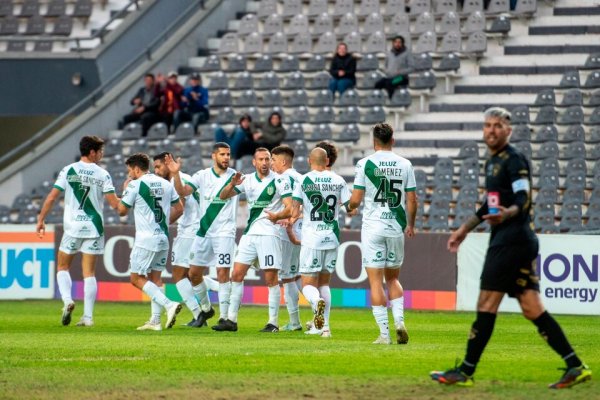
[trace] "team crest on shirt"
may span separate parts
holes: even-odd
[[[267,188],[267,193],[270,197],[271,196],[275,193],[275,188],[271,186]]]
[[[395,260],[396,256],[394,252],[390,252],[388,255],[388,258],[391,260]]]
[[[376,257],[378,258],[382,258],[382,254],[383,255],[381,251],[377,251],[379,252],[376,252]]]
[[[312,264],[316,266],[318,263],[318,259],[314,258],[312,262]]]

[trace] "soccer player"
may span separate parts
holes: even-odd
[[[577,356],[558,323],[544,308],[539,293],[539,278],[537,274],[535,263],[539,248],[537,237],[531,228],[531,175],[529,163],[525,157],[508,143],[512,131],[509,112],[502,108],[494,107],[484,111],[483,137],[490,155],[485,165],[487,198],[477,212],[449,237],[447,247],[452,252],[456,252],[468,233],[485,220],[491,225],[491,236],[482,272],[476,318],[472,326],[467,344],[466,354],[460,366],[446,371],[433,371],[430,378],[443,384],[462,386],[472,386],[475,369],[492,334],[499,306],[505,294],[516,298],[520,305],[524,317],[533,322],[541,335],[566,363],[566,370],[561,379],[548,387],[556,389],[567,388],[590,379],[592,372]]]
[[[45,218],[62,192],[65,192],[64,205],[64,233],[58,250],[57,271],[57,283],[64,306],[62,312],[62,325],[70,325],[75,304],[71,296],[72,282],[69,271],[73,259],[78,251],[82,253],[82,269],[84,281],[84,314],[76,326],[89,327],[94,325],[93,312],[97,291],[97,284],[95,276],[96,257],[104,253],[103,198],[109,203],[110,207],[116,209],[119,201],[115,194],[113,183],[109,173],[96,164],[103,158],[104,141],[96,136],[84,136],[79,143],[81,157],[79,161],[66,166],[61,171],[53,187],[45,200],[38,217],[36,230],[40,238],[45,234]]]
[[[175,322],[176,316],[182,308],[181,304],[169,300],[154,282],[155,278],[150,280],[146,277],[151,273],[159,275],[165,270],[169,250],[168,225],[177,220],[183,214],[183,207],[172,184],[166,180],[149,172],[150,160],[148,155],[141,153],[137,153],[126,159],[129,179],[125,183],[126,187],[118,207],[118,213],[122,216],[127,215],[130,208],[134,207],[135,226],[136,230],[134,244],[130,256],[130,282],[150,297],[157,305],[164,308],[167,314],[165,328],[171,328]],[[160,313],[153,315],[148,324],[153,325],[160,324]]]
[[[288,324],[284,325],[280,330],[287,331],[301,331],[302,327],[300,323],[299,308],[299,290],[296,282],[300,279],[299,268],[299,264],[300,246],[294,244],[291,240],[287,232],[288,221],[283,221],[283,226],[287,229],[281,231],[282,257],[283,255],[282,268],[279,274],[284,290],[284,297],[290,320]],[[288,179],[292,191],[297,184],[301,175],[293,167],[294,152],[292,148],[288,146],[277,146],[272,151],[272,167],[273,171]]]
[[[251,264],[257,262],[259,268],[264,271],[266,283],[268,287],[269,321],[260,332],[278,332],[278,317],[280,298],[281,294],[278,279],[278,271],[282,268],[281,233],[283,227],[276,222],[290,217],[292,204],[291,195],[291,187],[288,179],[279,176],[271,170],[271,154],[266,148],[258,147],[254,153],[253,164],[257,171],[253,174],[244,176],[238,171],[223,189],[220,194],[220,198],[224,200],[242,193],[246,193],[249,209],[249,217],[247,225],[239,244],[233,270],[230,302],[227,319],[212,329],[219,331],[237,331],[238,312],[241,305],[244,285],[243,281]]]
[[[187,326],[200,327],[198,318],[200,315],[201,309],[193,290],[192,285],[188,277],[191,247],[199,226],[199,195],[195,190],[192,193],[186,196],[182,196],[184,209],[183,214],[178,221],[177,235],[173,242],[171,253],[171,262],[173,267],[172,276],[178,290],[184,302],[193,315],[193,319]],[[167,152],[162,152],[154,157],[154,173],[174,184],[175,179],[174,174],[170,171],[165,161],[168,156],[172,159],[172,154]],[[187,174],[180,172],[178,175],[180,180],[184,182],[191,182],[191,177]],[[140,330],[147,329],[145,324]]]
[[[404,258],[404,236],[413,237],[417,205],[415,177],[412,165],[409,160],[394,153],[392,149],[394,144],[393,129],[387,123],[380,123],[373,127],[373,144],[375,153],[362,159],[357,163],[356,168],[353,193],[347,209],[352,212],[365,199],[361,237],[362,263],[366,270],[370,286],[373,315],[381,333],[373,344],[391,344],[388,325],[387,301],[383,286],[383,279],[385,278],[395,326],[398,344],[407,344],[408,335],[404,322],[404,304],[403,289],[399,281],[400,268]]]
[[[219,284],[218,290],[220,313],[220,319],[224,321],[227,317],[231,290],[230,273],[235,248],[236,216],[238,202],[237,198],[225,201],[219,198],[220,193],[230,182],[236,171],[229,167],[230,155],[230,146],[222,142],[218,142],[213,145],[212,156],[213,166],[197,172],[188,180],[179,172],[180,164],[168,156],[166,160],[167,167],[174,179],[175,187],[180,196],[188,196],[194,193],[198,193],[200,198],[199,221],[199,226],[193,241],[190,254],[190,269],[189,274],[193,289],[200,300],[201,312],[194,322],[194,326],[202,326],[208,319],[213,317],[215,313],[211,305],[206,282],[208,278],[203,275],[210,265],[216,265]]]
[[[300,257],[300,272],[302,276],[303,294],[311,305],[314,313],[313,323],[315,328],[321,331],[321,337],[327,338],[331,337],[331,333],[329,321],[331,304],[331,292],[329,287],[331,274],[335,269],[338,248],[340,244],[338,219],[340,204],[346,204],[350,198],[350,192],[344,179],[338,175],[326,169],[328,164],[327,151],[318,147],[311,151],[309,158],[311,171],[300,177],[300,184],[295,187],[293,194],[294,206],[294,216],[299,215],[299,205],[303,204],[302,243]]]

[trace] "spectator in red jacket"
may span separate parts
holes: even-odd
[[[177,80],[178,76],[175,71],[168,72],[166,83],[162,95],[162,100],[160,110],[161,119],[167,124],[170,132],[172,127],[175,112],[182,109],[183,95],[184,90],[183,86],[179,84]]]

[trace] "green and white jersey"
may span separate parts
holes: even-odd
[[[293,196],[294,200],[301,202],[303,206],[302,231],[302,246],[317,250],[333,249],[338,247],[340,242],[340,230],[338,220],[340,205],[345,204],[350,200],[350,191],[345,180],[334,172],[327,171],[311,171],[301,176],[300,185],[296,186]]]
[[[219,197],[221,191],[231,180],[236,171],[234,169],[228,168],[222,175],[218,175],[212,167],[197,172],[192,176],[189,182],[185,182],[198,192],[200,200],[199,215],[199,226],[197,230],[196,235],[200,237],[235,237],[236,231],[236,216],[238,204],[237,196],[226,200],[221,200]]]
[[[199,226],[199,209],[200,199],[199,194],[195,189],[191,195],[185,197],[184,211],[182,216],[179,218],[178,222],[177,237],[188,238],[194,238]],[[182,181],[183,185],[189,184],[193,187],[190,183],[192,178],[190,175],[180,172],[180,177]]]
[[[294,169],[290,168],[286,170],[279,176],[290,179],[289,180],[289,182],[291,187],[291,191],[293,194],[294,189],[299,183],[299,179],[301,178],[302,174],[301,174]],[[281,239],[287,242],[290,242],[289,237],[284,229],[283,231],[282,229],[283,235],[282,233]]]
[[[290,181],[287,177],[283,177],[269,170],[269,175],[262,179],[259,178],[257,173],[246,175],[244,180],[241,185],[234,187],[238,193],[245,193],[248,202],[249,212],[249,217],[246,229],[244,231],[243,235],[253,235],[276,236],[280,238],[285,234],[281,225],[275,224],[268,220],[265,211],[276,213],[281,211],[285,208],[282,199],[292,196]]]
[[[402,234],[407,222],[405,207],[405,192],[416,191],[416,185],[413,167],[410,161],[390,151],[380,150],[371,155],[360,160],[356,165],[355,172],[354,188],[365,191],[362,229],[367,232],[386,237],[391,237]]]
[[[168,181],[151,173],[147,173],[138,179],[133,180],[129,183],[122,196],[121,203],[129,208],[134,207],[135,227],[136,230],[134,246],[156,252],[169,249],[168,228],[171,206],[179,201],[179,197],[173,185]]]
[[[93,238],[103,236],[104,232],[103,221],[103,195],[115,192],[110,174],[105,170],[94,163],[89,163],[78,161],[63,168],[53,187],[64,192],[64,214],[63,221],[65,234],[75,238]]]

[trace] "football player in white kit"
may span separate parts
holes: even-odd
[[[173,185],[166,180],[149,172],[150,160],[149,155],[138,153],[129,157],[125,162],[128,170],[129,180],[125,182],[126,188],[118,207],[119,215],[123,216],[127,215],[130,208],[134,207],[135,226],[136,230],[134,243],[130,256],[130,280],[133,285],[149,296],[159,313],[153,315],[150,324],[160,323],[160,308],[164,308],[167,314],[166,328],[172,327],[181,308],[181,304],[169,300],[154,282],[156,278],[148,280],[147,276],[151,274],[160,276],[165,269],[169,249],[168,226],[179,218],[183,212],[183,207]]]
[[[190,251],[190,268],[189,275],[195,292],[200,300],[201,312],[194,322],[194,326],[202,326],[209,318],[213,317],[215,312],[211,305],[206,282],[209,278],[204,276],[209,266],[216,265],[219,284],[218,290],[220,313],[220,319],[224,321],[227,317],[231,289],[230,272],[234,257],[236,226],[237,198],[223,200],[219,198],[219,194],[231,180],[236,171],[229,167],[230,153],[230,146],[222,142],[218,142],[213,145],[212,156],[213,166],[197,172],[188,180],[182,179],[179,172],[180,164],[170,157],[166,157],[166,164],[173,176],[176,189],[181,196],[188,196],[194,193],[199,194],[199,222]]]
[[[289,323],[279,329],[283,331],[301,331],[302,327],[300,323],[299,308],[299,289],[297,284],[300,279],[299,266],[300,246],[293,243],[288,235],[287,230],[288,220],[283,220],[282,225],[287,229],[282,232],[281,240],[282,244],[282,268],[279,274],[284,290],[284,297],[289,316]],[[272,150],[272,167],[273,171],[282,176],[288,178],[292,191],[297,184],[301,174],[296,171],[293,167],[294,152],[291,147],[283,145],[276,147]]]
[[[392,127],[384,122],[373,127],[373,144],[375,153],[360,160],[357,164],[355,170],[354,189],[347,210],[357,209],[364,198],[365,202],[361,236],[362,264],[368,275],[371,292],[372,311],[381,333],[373,344],[391,344],[388,323],[387,301],[383,286],[384,277],[387,286],[396,332],[398,344],[407,344],[408,335],[404,322],[404,304],[403,289],[399,281],[400,268],[404,258],[404,236],[411,238],[415,235],[414,226],[417,208],[416,186],[413,167],[409,160],[392,152],[394,141]]]
[[[97,256],[104,253],[103,200],[107,201],[112,208],[116,209],[119,202],[109,173],[96,164],[103,158],[104,141],[96,136],[84,136],[79,143],[81,157],[79,161],[66,166],[61,171],[53,187],[47,197],[38,216],[36,231],[41,238],[45,233],[45,218],[62,192],[64,192],[64,232],[58,252],[57,267],[57,283],[63,303],[62,318],[62,325],[69,325],[75,305],[71,296],[72,283],[69,271],[71,263],[77,252],[82,252],[82,269],[84,281],[84,314],[76,326],[93,327],[93,310],[97,292],[97,284],[95,276],[95,267]]]
[[[289,218],[291,214],[292,203],[289,179],[280,176],[271,171],[271,154],[266,148],[258,147],[254,153],[253,164],[256,169],[255,173],[244,176],[239,172],[234,175],[230,183],[224,187],[220,194],[220,198],[224,200],[242,193],[246,193],[249,209],[249,216],[248,223],[238,247],[232,277],[232,285],[228,318],[212,329],[219,331],[237,331],[237,320],[243,294],[243,281],[251,264],[257,262],[260,269],[264,271],[266,283],[268,287],[269,321],[260,332],[278,332],[278,313],[281,294],[278,279],[278,272],[282,267],[281,239],[283,227],[276,221]]]
[[[174,239],[171,251],[172,278],[185,304],[192,313],[194,319],[187,326],[198,327],[197,323],[201,310],[188,276],[191,247],[199,226],[199,194],[195,191],[187,196],[179,196],[182,200],[184,208],[183,214],[178,220],[177,236]],[[175,174],[171,173],[165,162],[167,157],[173,158],[171,153],[167,152],[163,152],[153,157],[154,163],[154,173],[172,183],[175,181]],[[184,182],[191,182],[191,176],[182,172],[177,175]],[[144,329],[145,326],[140,328],[140,330]]]
[[[317,147],[311,151],[309,158],[311,171],[301,176],[293,194],[294,204],[294,217],[298,216],[300,203],[303,207],[302,243],[300,257],[300,272],[302,276],[303,288],[302,292],[311,305],[314,313],[313,325],[315,329],[321,330],[321,336],[325,338],[331,337],[329,320],[331,305],[331,294],[329,283],[337,261],[337,252],[340,242],[340,228],[338,222],[340,206],[346,204],[350,198],[350,192],[344,179],[327,168],[328,162],[327,153],[324,149]]]

